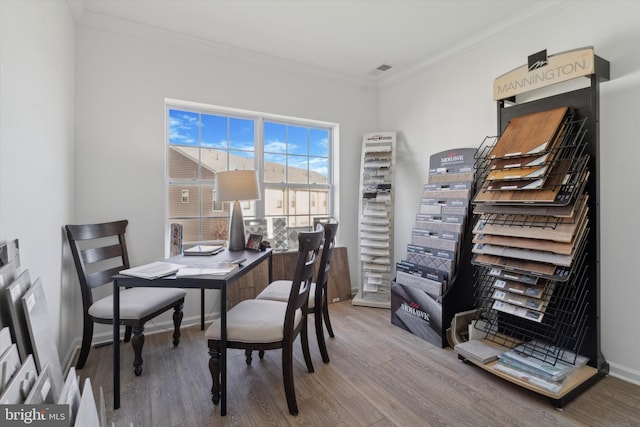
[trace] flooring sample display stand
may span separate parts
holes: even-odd
[[[391,283],[391,323],[441,348],[448,344],[447,333],[455,314],[473,308],[473,269],[471,263],[471,233],[466,232],[470,228],[470,198],[475,178],[476,148],[457,148],[434,154],[430,158],[428,182],[424,188],[410,242],[407,246],[405,258],[396,265],[396,277]]]
[[[363,135],[359,213],[359,276],[358,293],[352,300],[353,305],[368,306],[382,308],[390,308],[390,284],[393,273],[393,224],[395,152],[396,132],[378,132]]]
[[[549,398],[557,408],[561,408],[607,374],[610,368],[601,351],[600,308],[600,281],[599,111],[599,82],[609,80],[609,63],[595,55],[592,48],[587,48],[545,57],[548,69],[575,71],[572,76],[556,76],[561,80],[545,82],[551,84],[572,79],[587,79],[588,87],[518,104],[516,96],[545,85],[534,87],[535,75],[545,72],[546,68],[534,67],[528,70],[526,65],[495,79],[494,98],[497,102],[498,133],[503,134],[513,120],[519,117],[565,107],[571,110],[576,122],[563,148],[558,148],[557,158],[572,158],[565,181],[550,191],[557,191],[556,199],[517,196],[515,191],[502,193],[498,196],[491,196],[482,187],[491,167],[484,166],[484,173],[478,172],[477,192],[474,201],[474,214],[488,215],[546,215],[568,218],[573,210],[580,210],[580,202],[587,200],[584,218],[576,214],[576,236],[569,245],[573,259],[568,267],[560,267],[551,275],[527,270],[521,258],[498,257],[476,254],[476,291],[478,311],[484,320],[484,339],[501,344],[508,350],[522,343],[525,347],[537,345],[541,338],[550,345],[540,352],[532,347],[531,353],[544,362],[557,363],[567,354],[578,354],[589,359],[585,366],[577,367],[575,373],[563,383],[559,391],[544,389],[523,377],[517,378],[497,369],[496,361],[485,364],[459,356],[498,376]],[[528,315],[526,309],[519,311],[517,306],[496,300],[496,288],[499,284],[509,291],[518,289],[543,292],[543,303]],[[523,231],[524,223],[501,224],[514,230],[508,237],[517,237],[516,244],[523,247],[522,238],[545,240],[545,228],[552,237],[554,224],[540,225],[537,218],[529,225],[531,232],[518,237],[515,231]],[[480,148],[478,163],[487,165],[496,161],[487,155],[492,148]],[[582,151],[574,156],[568,151],[579,146]],[[556,222],[561,225],[566,219]]]

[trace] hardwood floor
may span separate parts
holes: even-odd
[[[640,426],[640,387],[612,377],[606,377],[559,411],[544,398],[500,379],[471,364],[459,362],[451,348],[440,349],[391,324],[389,310],[352,306],[349,300],[329,306],[336,339],[326,337],[331,363],[322,363],[314,335],[309,335],[315,374],[307,373],[299,343],[295,343],[294,358],[295,385],[300,413],[296,418],[288,414],[282,379],[280,350],[267,352],[262,362],[255,354],[252,366],[246,366],[243,351],[230,350],[228,368],[229,399],[227,416],[222,418],[210,399],[211,380],[208,368],[207,346],[199,326],[183,328],[182,340],[178,348],[171,347],[171,332],[147,336],[143,352],[144,370],[140,377],[135,377],[132,370],[133,354],[129,343],[122,344],[121,409],[112,411],[112,350],[110,346],[92,349],[85,368],[78,371],[82,381],[89,376],[96,394],[103,387],[109,425],[122,426],[284,426],[288,425],[347,426],[563,426]]]

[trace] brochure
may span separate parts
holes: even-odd
[[[118,273],[125,275],[147,279],[154,279],[174,274],[184,265],[158,261],[140,266],[123,270]]]
[[[207,256],[216,254],[224,250],[226,248],[222,245],[197,245],[190,248],[184,250],[183,253],[185,256],[189,256],[193,255],[198,256]]]

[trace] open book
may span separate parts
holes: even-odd
[[[119,273],[125,275],[147,279],[154,279],[170,275],[176,273],[183,265],[164,262],[159,261],[120,271]]]
[[[216,254],[224,250],[224,245],[196,245],[183,251],[183,254],[188,256],[193,255],[201,255],[205,256],[212,255]]]

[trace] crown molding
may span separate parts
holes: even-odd
[[[381,76],[378,81],[378,88],[390,87],[403,82],[417,76],[446,62],[476,49],[504,36],[532,22],[553,14],[570,6],[578,0],[555,0],[541,2],[522,13],[516,18],[494,25],[486,30],[431,57],[405,70],[396,73],[387,77]]]
[[[84,5],[83,0],[66,0],[66,2],[71,13],[76,23],[80,22],[84,13]]]
[[[157,28],[110,17],[85,10],[77,24],[129,36],[176,47],[194,50],[217,56],[224,57],[236,61],[245,61],[249,63],[256,64],[287,72],[327,79],[344,84],[353,85],[373,90],[377,89],[377,79],[371,76],[355,76],[330,70],[261,53],[235,47]]]

